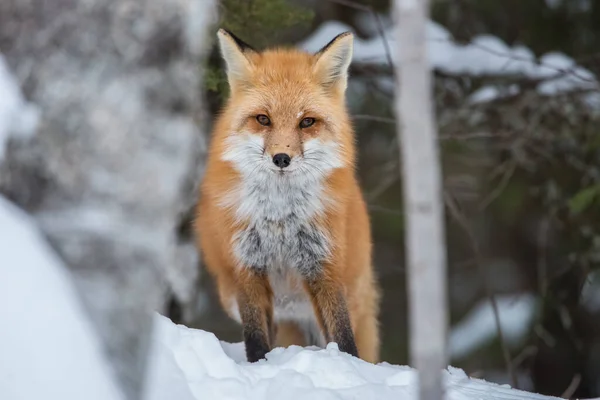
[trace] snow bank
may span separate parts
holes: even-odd
[[[599,89],[600,87],[594,74],[588,70],[577,65],[573,59],[559,52],[551,52],[537,59],[531,50],[523,46],[510,47],[499,38],[491,35],[480,35],[473,38],[471,43],[464,45],[455,42],[449,31],[442,26],[430,20],[427,24],[428,52],[431,67],[447,73],[456,74],[467,74],[475,76],[494,75],[517,75],[535,79],[544,79],[537,88],[541,94],[551,95],[575,89]],[[355,38],[353,61],[368,64],[384,64],[388,62],[384,41],[378,34],[371,39]],[[353,30],[350,26],[338,21],[326,21],[316,31],[299,45],[303,49],[313,52],[318,50],[333,37],[341,32]],[[393,61],[397,61],[398,44],[395,40],[395,27],[391,26],[384,33],[390,48],[390,55]],[[484,99],[490,99],[489,88]]]
[[[114,385],[94,333],[81,308],[64,266],[41,236],[32,220],[22,211],[0,195],[0,399],[11,400],[32,400],[36,399],[59,400],[116,400],[122,398]]]
[[[478,304],[457,324],[452,329],[449,340],[449,348],[451,357],[455,359],[464,357],[491,341],[497,337],[497,330],[495,318],[490,300],[484,300]],[[496,296],[496,302],[501,325],[504,338],[508,345],[518,345],[525,339],[530,330],[535,314],[537,305],[535,296],[529,294],[518,296],[509,295],[503,296]]]
[[[0,197],[0,305],[0,355],[0,399],[21,400],[45,399],[52,400],[122,400],[102,355],[99,344],[73,289],[63,265],[43,239],[29,217],[5,199]],[[253,400],[282,399],[340,400],[347,399],[408,400],[416,398],[417,384],[415,371],[408,367],[383,363],[373,365],[339,351],[335,344],[330,344],[326,349],[293,347],[275,349],[267,355],[267,360],[252,364],[246,362],[243,343],[226,343],[218,340],[214,334],[173,324],[169,319],[156,314],[146,385],[145,400]],[[551,398],[469,378],[462,370],[451,368],[444,372],[449,400],[528,400],[542,400]],[[516,305],[500,299],[500,304],[503,327],[509,338],[521,335],[519,326],[531,312],[531,304],[526,298]],[[468,335],[475,322],[493,326],[489,320],[489,311],[476,308],[473,316],[467,317],[464,332],[455,330],[454,335],[473,341],[480,340]]]
[[[3,159],[6,141],[8,140],[9,135],[18,135],[23,137],[27,137],[33,134],[39,115],[38,109],[24,100],[17,82],[11,73],[1,53],[0,55],[0,161]]]
[[[243,343],[227,343],[220,341],[211,333],[174,324],[164,316],[156,315],[156,330],[153,344],[152,367],[148,380],[146,400],[197,400],[204,399],[251,400],[276,399],[297,400],[301,399],[322,400],[358,399],[363,400],[407,400],[416,398],[417,384],[415,371],[408,367],[382,363],[374,365],[340,352],[335,344],[330,344],[326,349],[291,347],[286,349],[278,348],[267,354],[267,359],[254,364],[246,363]],[[549,397],[512,389],[506,385],[498,385],[468,377],[462,370],[450,367],[445,373],[449,400],[533,399],[554,399]]]

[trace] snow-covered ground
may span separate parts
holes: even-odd
[[[66,269],[44,240],[31,217],[0,196],[0,251],[2,258],[0,271],[0,316],[2,323],[0,334],[0,399],[21,400],[95,400],[116,400],[121,398],[103,357],[96,337],[78,300]],[[374,365],[340,352],[334,343],[325,349],[293,347],[275,349],[267,355],[267,359],[254,364],[246,363],[243,343],[227,343],[219,341],[214,334],[173,324],[169,319],[156,314],[154,335],[146,386],[145,400],[215,400],[302,399],[321,400],[348,399],[407,400],[416,398],[416,373],[411,368],[383,363]],[[445,374],[448,398],[454,400],[537,399],[541,400],[549,398],[470,378],[461,370],[449,367]]]
[[[330,344],[326,349],[304,348],[293,346],[286,349],[278,348],[267,354],[267,359],[254,364],[246,363],[243,343],[230,344],[220,341],[211,333],[174,324],[166,318],[157,314],[152,368],[149,380],[147,400],[165,400],[169,399],[188,400],[215,399],[240,400],[286,399],[337,400],[345,399],[362,400],[403,400],[416,399],[417,383],[415,371],[408,367],[382,363],[374,365],[340,352],[335,344]],[[470,378],[460,369],[449,367],[444,373],[447,386],[448,399],[456,400],[535,399],[554,399],[549,397],[512,389],[505,385],[498,385]]]

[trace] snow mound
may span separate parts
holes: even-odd
[[[460,44],[454,41],[451,33],[441,25],[429,19],[426,26],[426,32],[428,43],[428,54],[430,67],[451,74],[466,74],[476,76],[496,75],[501,76],[518,75],[541,81],[537,86],[538,92],[543,95],[553,95],[577,89],[586,90],[599,90],[600,86],[596,77],[592,72],[578,65],[570,56],[557,52],[550,52],[537,59],[530,49],[519,45],[511,47],[498,37],[487,34],[478,35],[467,44]],[[367,39],[356,37],[354,41],[353,62],[368,64],[387,64],[389,56],[393,62],[397,62],[399,45],[395,39],[395,31],[396,27],[392,25],[383,32],[389,46],[389,55],[383,39],[379,34]],[[339,21],[326,21],[316,31],[299,44],[300,48],[310,52],[317,51],[339,33],[353,30],[350,26]],[[499,93],[492,93],[489,88],[486,93],[477,95],[473,102],[484,102],[498,97]],[[595,99],[591,96],[590,101]]]
[[[0,399],[21,400],[45,399],[52,400],[116,400],[122,398],[104,358],[98,341],[73,288],[67,270],[45,241],[29,216],[0,196],[0,276],[9,278],[0,280],[0,314],[2,322],[0,329]],[[228,343],[218,340],[214,334],[176,324],[156,313],[144,395],[144,400],[266,400],[271,399],[352,400],[411,400],[417,397],[417,374],[412,368],[384,363],[373,365],[339,351],[333,342],[325,349],[300,347],[276,348],[267,355],[267,359],[253,364],[247,363],[243,343]],[[470,378],[460,369],[450,367],[444,372],[448,400],[541,400],[553,398],[512,389],[506,385],[498,385]],[[518,314],[529,314],[530,303],[526,301],[519,308]],[[502,316],[503,324],[513,320],[515,324],[523,318]],[[500,302],[501,310],[508,309]]]
[[[243,343],[227,343],[218,340],[214,334],[173,324],[170,320],[157,314],[151,359],[152,369],[149,373],[146,400],[166,400],[176,398],[180,400],[218,399],[243,400],[289,399],[334,400],[350,399],[357,400],[416,399],[417,387],[417,375],[412,368],[384,363],[373,365],[339,351],[335,343],[331,343],[324,349],[298,347],[276,348],[267,355],[266,359],[254,364],[246,363]],[[450,367],[444,373],[447,386],[447,398],[451,400],[538,399],[551,399],[553,398],[512,389],[506,385],[498,385],[470,378],[460,369]]]
[[[79,302],[65,267],[46,242],[29,216],[0,195],[0,400],[31,400],[36,399],[59,400],[116,400],[122,398],[104,358],[97,338]]]
[[[451,331],[449,341],[450,356],[454,358],[466,357],[479,348],[497,337],[497,328],[493,309],[490,300],[486,299],[477,304]],[[509,345],[517,345],[521,343],[529,332],[532,324],[537,305],[535,296],[528,294],[522,295],[511,295],[497,296],[496,300],[501,327],[504,334],[504,338]]]

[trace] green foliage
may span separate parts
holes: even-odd
[[[517,217],[518,219],[519,211],[523,206],[527,193],[527,185],[519,179],[515,177],[508,182],[496,200],[496,211],[507,221],[514,222]]]
[[[240,38],[254,47],[262,47],[276,43],[280,38],[282,30],[307,26],[312,20],[314,16],[313,11],[291,5],[285,0],[222,0],[222,27],[230,30]]]
[[[593,134],[592,137],[589,143],[590,150],[596,150],[600,149],[600,132]]]
[[[287,0],[220,0],[220,20],[217,27],[227,29],[252,46],[258,49],[278,44],[283,40],[283,34],[289,29],[307,29],[315,16],[312,10],[291,5]],[[226,75],[220,59],[213,59],[205,69],[205,75],[204,80],[205,88],[210,96],[214,96],[215,103],[220,104],[227,98],[229,91]]]
[[[226,99],[229,93],[229,88],[225,71],[222,68],[210,65],[205,70],[204,82],[206,90],[213,93],[218,97],[219,101],[222,101]]]
[[[582,189],[572,197],[569,201],[569,208],[572,214],[578,214],[584,211],[592,205],[596,199],[600,198],[600,184],[596,185]]]

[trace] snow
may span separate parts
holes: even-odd
[[[500,91],[498,88],[490,86],[485,86],[472,93],[469,97],[469,102],[472,104],[482,103],[490,101],[500,97]]]
[[[581,300],[581,304],[591,313],[596,313],[600,312],[600,270],[590,272],[582,289]]]
[[[50,400],[122,400],[103,357],[96,337],[77,298],[66,269],[44,240],[29,216],[0,196],[0,232],[1,276],[10,278],[0,280],[0,314],[3,325],[0,331],[0,399],[25,400],[44,398]],[[285,399],[340,400],[348,399],[407,400],[416,399],[418,377],[414,369],[384,362],[374,365],[339,351],[335,342],[324,348],[294,346],[274,349],[260,362],[251,364],[246,361],[243,343],[229,343],[221,341],[212,333],[175,324],[156,313],[143,399],[148,400],[198,400],[202,399],[251,400]],[[449,367],[443,372],[449,400],[543,400],[552,398],[470,378],[460,369]],[[526,296],[518,299],[499,298],[503,328],[509,341],[520,337],[532,308],[532,300]],[[476,308],[463,324],[464,328],[453,332],[454,337],[461,336],[463,341],[478,341],[471,330],[479,332],[483,326],[493,326],[485,306]]]
[[[18,84],[1,54],[0,55],[0,156],[0,161],[3,159],[6,143],[10,136],[28,137],[33,134],[39,117],[39,112],[37,108],[26,102],[23,98]]]
[[[485,300],[476,305],[461,321],[452,328],[449,340],[449,347],[451,358],[456,359],[464,357],[493,340],[497,337],[497,329],[492,306],[490,300]],[[512,295],[496,296],[496,300],[500,322],[504,338],[508,345],[518,345],[526,336],[530,330],[536,310],[537,303],[533,295],[527,294],[516,296]]]
[[[570,2],[566,2],[563,0],[545,0],[546,5],[551,9],[555,10],[559,8],[564,5],[569,6],[573,6],[574,10],[582,12],[588,12],[591,8],[592,4],[592,0],[571,0]]]
[[[519,45],[510,47],[498,37],[487,34],[478,35],[468,44],[464,45],[455,42],[449,31],[439,24],[429,20],[426,27],[426,33],[428,40],[428,54],[431,67],[450,74],[466,74],[474,76],[496,75],[505,76],[517,75],[542,80],[537,89],[542,95],[553,95],[563,92],[577,89],[600,90],[600,86],[595,75],[588,70],[576,64],[573,59],[559,52],[550,52],[537,59],[530,49]],[[354,38],[353,62],[368,64],[385,64],[389,62],[382,37],[376,33],[371,39]],[[350,26],[338,21],[326,21],[315,32],[298,45],[306,51],[314,52],[318,50],[333,37],[342,32],[352,30]],[[384,35],[389,45],[391,58],[395,63],[398,59],[398,44],[395,40],[395,26],[385,29]],[[486,89],[484,99],[491,100],[495,98],[490,90]]]
[[[113,382],[90,323],[86,320],[84,312],[80,306],[64,266],[45,241],[31,219],[21,210],[0,195],[0,277],[0,319],[2,323],[0,330],[0,399],[21,400],[39,399],[56,400],[116,400],[122,398]]]
[[[284,392],[286,399],[339,400],[348,399],[375,400],[398,399],[403,400],[416,399],[417,387],[417,373],[409,367],[393,365],[384,362],[376,365],[368,363],[339,351],[335,343],[330,343],[326,349],[292,347],[286,348],[277,348],[268,353],[265,360],[252,364],[245,361],[243,343],[228,343],[218,340],[214,334],[173,324],[169,319],[156,314],[152,361],[145,400],[166,400],[176,398],[180,400],[216,399],[239,400],[281,399]],[[469,377],[460,369],[449,367],[444,373],[449,400],[469,400],[554,399],[549,397],[512,389],[507,385],[498,385]]]

